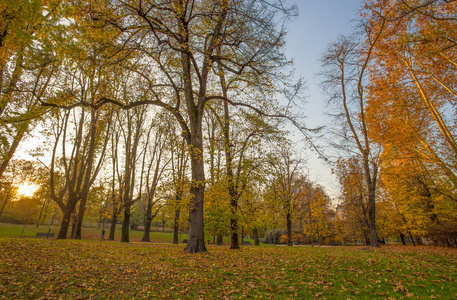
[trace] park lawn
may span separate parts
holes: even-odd
[[[453,249],[390,246],[377,249],[358,247],[324,247],[244,246],[239,250],[229,250],[227,246],[208,246],[208,253],[188,255],[183,250],[185,245],[134,243],[129,244],[81,240],[10,239],[0,239],[0,299],[207,299],[236,299],[243,298],[266,299],[457,299],[457,251]]]
[[[23,238],[34,238],[38,232],[43,233],[48,233],[49,225],[41,225],[38,227],[32,224],[25,225],[4,223],[0,223],[0,238],[14,238],[21,237],[21,233]],[[150,231],[150,241],[156,243],[172,243],[173,239],[173,232],[156,232]],[[82,227],[82,238],[86,240],[100,240],[102,228],[93,227]],[[143,236],[143,231],[134,230],[130,230],[129,236],[131,242],[140,242]],[[53,225],[50,232],[55,234],[55,237],[59,233],[60,225]],[[121,229],[117,228],[115,232],[115,241],[120,241]],[[109,234],[109,228],[105,228],[105,239],[107,239]],[[181,234],[179,239],[187,239],[187,234]]]

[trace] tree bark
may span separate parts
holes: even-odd
[[[63,213],[62,221],[61,222],[61,226],[58,234],[57,239],[66,239],[68,231],[72,213],[72,210],[68,209],[66,209]]]
[[[370,240],[370,245],[373,247],[377,247],[379,246],[377,233],[376,226],[376,218],[375,214],[376,208],[375,209],[376,204],[375,201],[376,195],[375,197],[376,189],[376,184],[370,181],[369,182],[369,188],[368,203],[369,207],[368,212],[369,218]]]
[[[126,205],[124,208],[124,216],[123,220],[122,225],[121,242],[129,243],[129,232],[130,228],[129,227],[130,223],[131,209],[130,205]]]
[[[69,227],[70,223],[72,220],[72,215],[74,212],[77,204],[79,200],[76,194],[71,193],[68,197],[66,206],[62,207],[61,205],[62,212],[63,210],[63,215],[61,223],[61,227],[58,234],[57,239],[66,239],[67,237]]]
[[[178,244],[179,242],[179,223],[180,211],[179,207],[175,210],[174,219],[173,236],[173,244]]]
[[[203,215],[204,209],[203,202],[204,198],[205,180],[204,171],[203,150],[201,120],[201,118],[199,124],[194,124],[194,133],[192,136],[191,147],[191,159],[192,181],[190,192],[192,196],[189,214],[189,236],[186,248],[185,249],[187,253],[195,253],[208,251],[206,250],[204,238],[204,225],[203,221],[204,213]]]
[[[110,230],[108,240],[113,241],[114,241],[115,232],[117,223],[118,211],[117,207],[115,206],[114,205],[113,210],[112,221],[110,226]]]
[[[288,246],[292,246],[293,245],[292,238],[292,230],[291,213],[289,212],[288,211],[286,215],[287,223],[287,244]]]
[[[144,231],[142,239],[142,242],[150,242],[150,232],[152,221],[152,219],[150,215],[151,213],[151,211],[148,211],[146,221],[144,227]],[[149,207],[148,208],[149,210]]]
[[[259,246],[260,245],[259,241],[258,230],[257,228],[254,228],[253,231],[254,240],[255,246]]]
[[[217,239],[216,244],[218,245],[222,245],[223,243],[223,238],[222,234],[218,234],[217,237]]]

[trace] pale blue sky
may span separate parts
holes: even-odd
[[[325,116],[324,112],[327,100],[319,85],[319,80],[316,74],[320,72],[321,68],[321,64],[319,60],[327,45],[336,40],[340,35],[351,33],[354,26],[353,20],[358,17],[358,13],[364,2],[363,0],[290,0],[291,3],[295,3],[298,7],[299,11],[299,16],[288,25],[288,34],[286,48],[286,53],[287,57],[294,60],[296,72],[297,76],[301,76],[305,79],[307,87],[305,94],[307,95],[306,114],[307,119],[306,124],[310,127],[315,127],[324,125],[328,125],[329,119]],[[331,173],[331,168],[320,160],[313,154],[307,154],[309,171],[311,179],[326,187],[331,196],[337,196],[337,180]]]

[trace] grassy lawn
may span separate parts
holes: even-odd
[[[21,236],[25,238],[35,238],[37,232],[47,233],[49,229],[49,225],[42,225],[37,228],[36,225],[31,224],[24,227],[24,225],[0,223],[0,238],[16,238]],[[82,237],[86,240],[94,240],[96,241],[100,240],[102,228],[90,227],[82,227]],[[173,239],[173,234],[170,232],[151,232],[150,235],[151,242],[160,243],[172,243]],[[143,231],[138,231],[130,230],[130,242],[140,242],[143,236]],[[120,241],[121,229],[117,228],[115,232],[115,241]],[[57,236],[60,226],[53,225],[50,232],[55,234]],[[109,228],[105,228],[105,239],[107,239],[109,235]],[[187,234],[181,234],[181,239],[187,239]]]
[[[2,238],[0,242],[0,299],[206,299],[237,299],[241,298],[268,299],[457,299],[457,250],[451,249],[416,247],[384,247],[374,250],[361,247],[319,247],[243,246],[241,250],[229,250],[227,246],[208,246],[208,253],[188,255],[183,252],[184,245],[172,245],[137,243],[127,244],[93,241]]]

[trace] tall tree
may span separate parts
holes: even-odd
[[[152,221],[163,205],[157,205],[153,214],[153,209],[160,199],[161,198],[155,198],[158,185],[163,174],[170,161],[171,160],[165,157],[167,149],[165,144],[169,143],[170,137],[169,123],[165,122],[166,115],[155,115],[159,122],[150,127],[147,137],[146,145],[146,149],[144,149],[143,162],[143,168],[147,168],[144,182],[146,189],[146,195],[145,195],[147,203],[146,207],[144,233],[142,241],[149,242],[150,240],[149,236]],[[149,155],[149,161],[147,164],[146,159]],[[152,130],[155,130],[154,134],[152,134]]]
[[[455,111],[454,105],[457,94],[457,87],[454,79],[457,65],[455,20],[457,20],[457,11],[454,3],[445,1],[374,1],[370,2],[368,17],[372,28],[377,28],[381,22],[386,27],[375,49],[376,59],[372,69],[370,92],[370,115],[373,122],[373,136],[379,139],[386,135],[390,150],[399,147],[409,149],[409,155],[417,156],[426,165],[439,167],[444,175],[457,187],[456,166],[457,145],[455,139],[455,119],[449,114],[449,110]]]
[[[269,186],[271,190],[273,199],[281,205],[286,218],[287,240],[287,245],[292,247],[292,227],[294,211],[294,204],[304,188],[299,179],[301,173],[303,161],[299,158],[295,157],[290,146],[286,144],[280,147],[277,151],[272,153],[269,156],[268,161],[270,168],[270,172],[271,176]]]
[[[343,36],[336,42],[331,44],[322,58],[322,64],[325,70],[322,75],[324,88],[328,91],[332,102],[337,105],[338,115],[342,120],[345,131],[343,144],[350,147],[350,151],[354,151],[354,146],[361,158],[368,197],[368,206],[370,237],[370,246],[378,247],[378,239],[376,231],[376,186],[379,173],[379,144],[374,143],[370,137],[367,118],[367,100],[366,89],[368,72],[373,60],[374,49],[384,31],[385,23],[380,23],[378,27],[372,28],[366,24],[362,23],[364,41],[359,44],[356,37],[348,38]]]
[[[221,99],[220,95],[211,95],[208,88],[212,77],[212,65],[216,62],[222,64],[226,70],[241,76],[248,70],[253,70],[260,74],[275,71],[284,64],[284,58],[280,51],[285,30],[277,26],[277,12],[284,9],[283,3],[249,0],[242,1],[224,0],[210,2],[184,0],[169,2],[143,1],[95,1],[90,4],[90,17],[99,21],[103,25],[113,25],[121,30],[126,38],[124,42],[144,54],[144,58],[150,60],[162,75],[150,77],[154,72],[143,73],[150,89],[150,95],[143,100],[120,106],[126,109],[139,105],[150,104],[159,106],[168,110],[172,113],[181,126],[183,135],[192,153],[191,158],[192,181],[191,192],[193,196],[189,219],[189,237],[186,249],[188,253],[205,251],[203,223],[203,206],[205,179],[204,171],[202,122],[205,106],[210,100]],[[98,105],[108,102],[120,104],[115,98],[103,97]],[[220,56],[215,50],[221,49]]]

